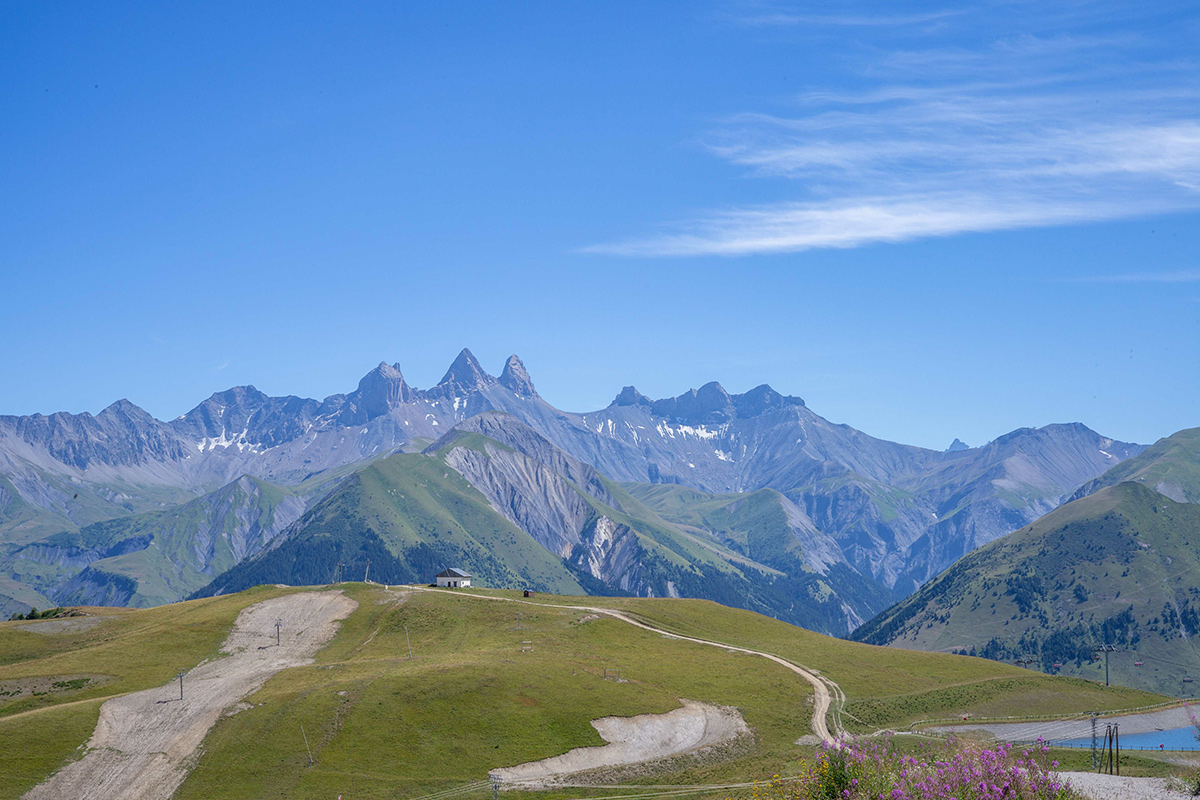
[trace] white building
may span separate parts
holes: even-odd
[[[453,568],[449,568],[436,575],[436,583],[438,587],[455,588],[465,588],[471,586],[471,575],[461,570]]]

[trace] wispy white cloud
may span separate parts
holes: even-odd
[[[818,203],[783,203],[711,214],[683,226],[683,230],[635,241],[590,247],[587,251],[628,256],[748,255],[757,253],[792,252],[818,248],[850,248],[878,242],[899,242],[916,238],[1056,225],[1125,217],[1130,213],[1125,204],[1090,198],[1075,198],[1069,201],[1055,198],[1001,197],[994,193],[966,192],[943,192],[859,198]],[[1141,213],[1148,214],[1176,210],[1175,206],[1152,204],[1141,206]]]
[[[1023,34],[982,43],[885,52],[858,67],[859,85],[852,90],[821,86],[795,96],[790,113],[747,112],[724,119],[701,146],[753,178],[774,179],[763,186],[777,201],[705,213],[654,236],[588,248],[592,252],[648,256],[767,253],[901,241],[916,238],[1105,220],[1200,209],[1200,70],[1193,59],[1160,55],[1144,32],[1107,35],[1056,30],[1052,35]]]

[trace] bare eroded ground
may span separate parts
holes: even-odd
[[[684,700],[683,707],[664,714],[648,714],[631,717],[605,717],[591,722],[608,745],[576,748],[564,754],[538,761],[492,771],[489,775],[507,785],[518,784],[527,787],[549,786],[564,776],[594,769],[651,762],[725,743],[750,732],[738,710]]]
[[[179,682],[105,701],[86,756],[68,765],[24,796],[30,800],[167,800],[187,775],[190,759],[222,712],[262,686],[272,676],[283,669],[309,664],[314,654],[335,634],[338,625],[358,604],[337,591],[292,594],[259,603],[242,610],[221,650],[229,655],[196,667],[184,679],[184,700],[179,701]],[[282,619],[282,645],[275,646],[275,620]]]

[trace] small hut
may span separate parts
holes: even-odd
[[[454,568],[448,568],[435,576],[436,585],[441,588],[466,588],[471,586],[471,580],[472,576],[464,571]]]

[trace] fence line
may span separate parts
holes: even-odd
[[[1103,718],[1143,713],[1151,711],[1186,706],[1196,702],[1196,698],[1171,701],[1135,708],[1093,712],[1089,711],[1055,714],[994,717],[972,717],[965,719],[958,717],[914,721],[907,730],[914,731],[919,726],[948,724],[967,725],[989,722],[1028,722],[1062,720],[1089,719],[1093,713],[1099,718]]]

